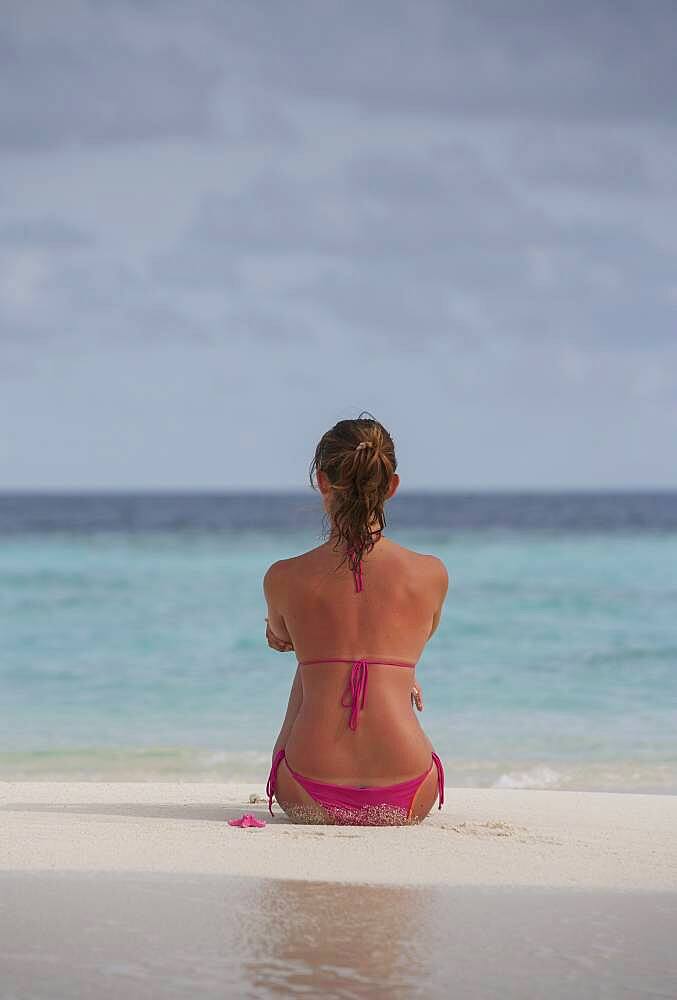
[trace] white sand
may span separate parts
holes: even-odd
[[[292,825],[277,806],[272,821],[263,798],[251,805],[249,794],[263,795],[263,788],[254,784],[105,782],[1,782],[0,787],[0,871],[40,871],[205,873],[275,878],[402,885],[522,886],[677,890],[677,796],[559,791],[447,788],[443,811],[435,810],[421,825],[394,829]],[[238,829],[224,822],[247,811],[269,821],[265,829]]]

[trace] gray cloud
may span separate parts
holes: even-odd
[[[380,0],[349,8],[340,0],[318,4],[309,0],[295,5],[293,26],[286,5],[250,6],[238,42],[256,37],[256,70],[272,84],[309,97],[345,100],[382,112],[528,118],[554,117],[572,121],[653,119],[673,125],[676,78],[674,47],[677,11],[670,0],[658,0],[648,5],[637,2],[587,4],[579,0],[564,5],[520,0],[506,4],[498,0],[478,4],[473,0],[409,3],[404,0]]]
[[[197,268],[196,260],[210,260],[208,273],[219,283],[236,272],[236,262],[251,257],[303,258],[313,262],[313,271],[349,273],[370,263],[370,273],[382,270],[387,281],[399,265],[411,278],[424,283],[432,278],[448,282],[455,274],[462,277],[468,258],[516,249],[535,238],[555,243],[559,229],[544,212],[517,196],[495,171],[488,170],[474,150],[458,146],[452,155],[412,158],[404,151],[395,162],[384,154],[352,156],[345,169],[338,168],[315,179],[285,169],[265,168],[235,195],[211,194],[204,198],[174,257],[175,270],[190,274]],[[306,289],[306,274],[298,271],[296,286]],[[501,272],[510,271],[512,258],[501,262]],[[207,280],[202,270],[195,281]]]
[[[71,1],[53,6],[29,0],[25,5],[14,4],[13,16],[3,16],[0,34],[0,144],[7,149],[41,150],[68,144],[105,144],[184,136],[203,139],[212,129],[209,99],[221,77],[220,66],[191,50],[181,38],[181,22],[174,23],[174,35],[150,45],[144,40],[143,29],[148,29],[148,14],[138,7],[128,8],[124,18],[120,6]]]
[[[58,217],[36,218],[10,219],[0,224],[0,246],[19,248],[35,248],[49,250],[75,249],[93,245],[93,237],[80,228]]]
[[[632,342],[640,328],[644,345],[668,341],[674,331],[674,303],[669,294],[674,272],[674,256],[654,241],[630,215],[624,218],[623,201],[607,205],[600,191],[594,213],[571,219],[558,207],[560,197],[585,185],[585,169],[569,172],[553,162],[553,178],[547,172],[548,159],[520,155],[518,167],[507,175],[467,142],[435,142],[431,149],[414,154],[404,149],[396,160],[379,151],[350,156],[345,165],[313,178],[266,166],[235,195],[213,193],[204,198],[183,238],[171,254],[155,263],[155,276],[188,286],[222,291],[225,302],[241,303],[255,332],[259,310],[297,316],[304,306],[336,330],[377,336],[402,349],[438,337],[473,343],[501,336],[527,341],[544,337],[575,342]],[[257,275],[270,268],[284,271],[285,278],[272,287],[258,284]],[[616,143],[616,151],[631,163],[641,163],[633,145]],[[598,191],[599,175],[591,181],[591,193]]]
[[[515,171],[525,182],[534,183],[550,190],[561,188],[605,195],[611,193],[651,196],[655,189],[648,163],[649,151],[638,144],[630,144],[627,138],[599,133],[599,131],[581,132],[579,142],[572,144],[570,131],[549,130],[547,142],[544,142],[543,131],[532,128],[521,130],[513,146],[511,161]]]
[[[424,0],[414,5],[403,0],[374,0],[367,4],[347,4],[342,0],[298,0],[293,6],[238,0],[201,0],[189,18],[183,2],[98,3],[93,0],[69,0],[54,6],[31,1],[10,4],[0,28],[0,141],[6,149],[36,150],[74,144],[93,145],[142,142],[180,137],[194,140],[262,138],[288,146],[299,140],[289,112],[295,102],[344,101],[367,113],[437,115],[465,119],[557,119],[570,122],[654,121],[673,126],[677,75],[674,57],[677,10],[670,0],[639,2],[555,3]],[[594,156],[587,163],[588,174],[595,171]],[[642,167],[628,160],[630,173]]]

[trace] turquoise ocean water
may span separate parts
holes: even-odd
[[[85,778],[265,781],[271,750],[283,717],[296,664],[294,654],[276,654],[266,643],[261,577],[272,561],[309,549],[323,540],[319,501],[311,492],[299,495],[0,497],[0,779]],[[445,495],[405,497],[391,505],[386,533],[415,550],[438,554],[448,567],[452,583],[441,623],[418,663],[426,708],[418,718],[444,760],[448,784],[677,792],[677,495]]]

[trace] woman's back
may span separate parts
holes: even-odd
[[[340,566],[341,558],[328,543],[285,562],[286,588],[284,617],[298,660],[326,657],[393,657],[417,662],[431,631],[434,615],[439,606],[439,560],[403,547],[382,536],[362,559],[362,591],[356,592],[353,575],[346,561]]]
[[[328,543],[283,563],[279,585],[281,611],[301,667],[303,702],[287,740],[287,753],[295,768],[312,777],[343,782],[360,779],[361,783],[386,780],[399,781],[419,770],[430,758],[431,746],[414,713],[410,699],[415,673],[406,664],[415,666],[432,631],[445,589],[446,571],[439,559],[409,550],[382,536],[369,553],[362,557],[361,590],[357,592],[352,571]],[[351,711],[353,698],[350,686],[354,663],[367,660],[367,686],[363,707]]]

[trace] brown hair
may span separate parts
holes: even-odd
[[[310,466],[310,483],[314,489],[313,472],[325,472],[333,489],[331,513],[337,535],[335,549],[344,541],[353,552],[349,554],[351,569],[356,572],[363,554],[371,550],[386,524],[384,509],[385,498],[397,467],[394,445],[390,433],[370,414],[363,419],[363,410],[358,418],[341,420],[322,436]],[[371,531],[368,526],[375,521],[379,526]]]

